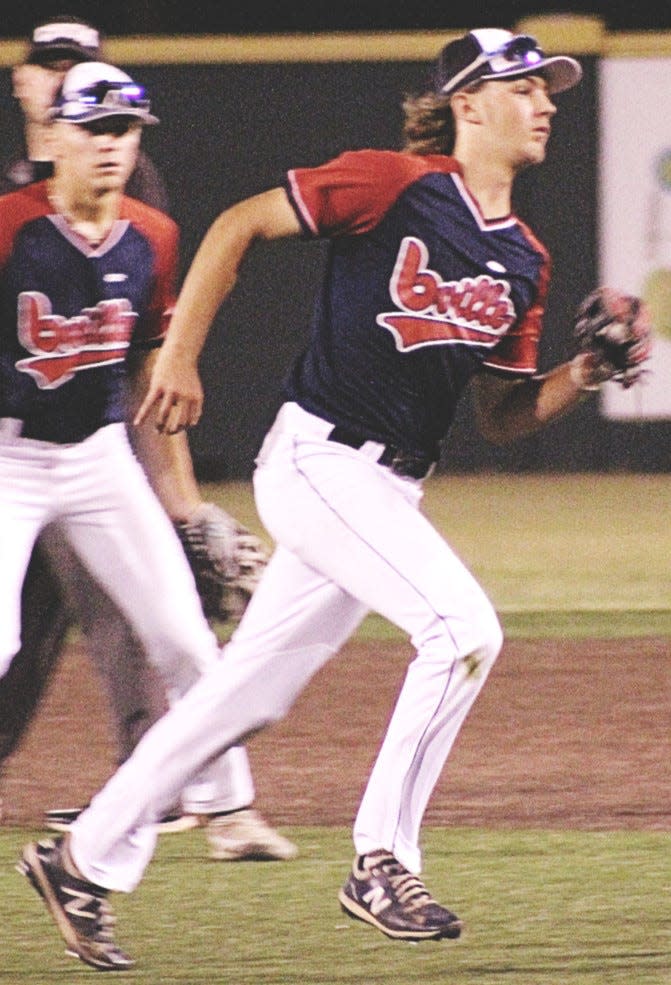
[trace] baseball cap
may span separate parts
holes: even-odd
[[[532,74],[541,74],[547,81],[550,94],[561,92],[577,84],[582,76],[582,68],[575,59],[564,55],[546,56],[534,38],[528,35],[517,35],[502,29],[484,28],[474,30],[460,38],[447,44],[439,54],[432,76],[432,84],[438,93],[448,95],[476,81],[514,78]]]
[[[62,59],[73,60],[79,62],[93,60],[99,56],[100,37],[97,29],[85,22],[63,16],[54,18],[35,27],[31,35],[30,46],[26,61],[31,64],[44,64]]]
[[[72,67],[66,74],[50,114],[52,119],[81,124],[111,116],[135,117],[145,124],[157,124],[158,118],[150,114],[150,104],[145,89],[119,68],[102,62],[83,62]]]

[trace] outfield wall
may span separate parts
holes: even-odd
[[[174,215],[183,229],[182,255],[184,271],[205,231],[219,211],[234,201],[280,182],[287,168],[315,164],[351,147],[398,147],[401,93],[418,85],[432,57],[449,35],[433,33],[369,37],[160,39],[108,40],[107,57],[123,65],[149,87],[161,125],[146,131],[145,145],[166,177]],[[192,433],[192,446],[199,476],[212,479],[249,478],[259,442],[279,403],[283,373],[306,340],[308,319],[324,259],[322,244],[294,241],[259,247],[249,258],[233,297],[221,311],[207,345],[202,365],[207,398],[203,421]],[[549,50],[569,50],[579,58],[586,74],[583,86],[557,97],[558,109],[547,162],[521,177],[516,206],[551,250],[555,269],[542,352],[542,369],[567,355],[572,310],[597,281],[597,185],[599,137],[598,76],[605,42],[593,20],[577,21],[579,30],[564,38],[566,24],[531,26]],[[621,423],[605,420],[593,399],[564,421],[508,450],[493,449],[479,438],[470,424],[467,400],[445,449],[441,466],[445,470],[667,470],[671,459],[671,421]],[[0,46],[0,112],[8,151],[21,122],[11,95],[11,65],[20,58],[20,47],[8,41]],[[630,37],[630,47],[647,54],[642,42]],[[622,40],[610,38],[610,47],[619,50]]]

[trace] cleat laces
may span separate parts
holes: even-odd
[[[405,909],[412,912],[422,909],[430,905],[438,905],[432,897],[421,879],[408,871],[405,867],[392,856],[388,856],[376,864],[381,869],[387,878],[390,886],[399,904]]]

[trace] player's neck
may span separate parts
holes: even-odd
[[[117,191],[109,191],[98,195],[86,189],[77,188],[53,178],[49,181],[48,190],[49,200],[55,212],[63,217],[71,229],[93,246],[97,246],[106,238],[120,213],[122,193]]]
[[[508,215],[512,209],[512,191],[515,173],[512,169],[492,162],[490,158],[474,155],[465,155],[457,158],[460,163],[465,184],[478,203],[485,219],[495,219]]]

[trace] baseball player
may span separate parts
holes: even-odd
[[[88,62],[76,66],[66,75],[52,130],[53,178],[0,198],[0,323],[3,329],[0,354],[0,587],[3,600],[0,621],[0,675],[7,671],[20,642],[19,598],[28,559],[38,533],[49,523],[58,523],[81,558],[129,622],[172,697],[179,695],[219,656],[218,643],[205,618],[183,546],[129,445],[124,422],[128,387],[136,404],[172,307],[177,261],[177,228],[169,217],[122,194],[136,156],[142,126],[156,123],[142,90],[126,73],[104,63]],[[184,795],[187,813],[208,817],[207,832],[215,857],[224,858],[231,817],[253,802],[253,784],[244,748],[236,748],[214,763]],[[181,474],[180,444],[147,429],[136,434],[155,485]],[[255,814],[245,811],[248,825]]]
[[[543,162],[555,111],[553,96],[579,82],[581,66],[568,56],[546,57],[533,39],[493,28],[470,32],[443,48],[425,91],[405,102],[405,146],[402,152],[367,150],[345,153],[319,167],[290,170],[284,185],[235,205],[215,220],[195,256],[136,421],[142,427],[153,414],[157,428],[173,435],[198,421],[203,403],[196,363],[215,313],[233,288],[242,261],[255,241],[302,235],[329,239],[330,252],[308,346],[289,373],[285,401],[260,450],[253,482],[261,517],[277,546],[250,604],[224,652],[226,660],[201,679],[147,734],[61,841],[25,846],[22,868],[45,901],[70,949],[95,967],[112,968],[128,958],[99,926],[109,914],[108,890],[131,891],[141,878],[153,847],[150,825],[188,777],[220,750],[283,716],[311,677],[341,646],[371,609],[405,630],[416,648],[354,822],[355,863],[338,896],[343,910],[393,938],[411,940],[458,938],[463,925],[459,917],[433,899],[420,877],[419,831],[425,807],[458,733],[499,652],[503,637],[495,611],[481,587],[420,510],[423,482],[431,472],[460,397],[469,381],[474,388],[477,423],[487,438],[500,443],[534,431],[576,406],[602,379],[617,374],[595,346],[542,375],[537,372],[537,355],[549,278],[549,256],[536,237],[511,211],[512,183],[522,168]],[[627,349],[625,370],[633,381],[649,351],[646,320],[639,310],[630,322],[637,341]],[[76,892],[79,902],[76,915],[65,903]],[[359,691],[365,701],[364,667]]]
[[[125,760],[145,730],[166,710],[166,698],[159,678],[148,665],[142,648],[120,611],[77,558],[56,524],[46,528],[32,556],[22,593],[21,647],[6,675],[0,679],[0,765],[17,746],[35,712],[41,696],[56,667],[74,610],[78,614],[90,652],[108,690],[120,762]],[[136,440],[134,449],[148,472],[154,488],[176,526],[194,573],[206,616],[218,621],[239,617],[266,561],[261,542],[215,504],[203,502],[193,471],[188,442],[173,443],[166,477],[152,463],[153,444]],[[76,17],[62,16],[39,23],[33,30],[24,62],[13,69],[14,94],[25,116],[24,156],[13,157],[0,172],[0,189],[8,192],[52,175],[49,110],[67,71],[74,65],[97,59],[101,48],[98,29]],[[246,780],[242,800],[219,825],[206,827],[213,857],[230,861],[250,857],[282,860],[296,855],[296,847],[272,828],[252,806]],[[168,194],[153,163],[140,148],[125,193],[165,211]],[[196,825],[199,819],[175,806],[158,822],[160,832],[179,830]],[[68,806],[46,811],[46,825],[56,830],[65,830],[82,808]]]
[[[6,675],[0,679],[0,764],[15,750],[31,721],[45,687],[54,672],[72,618],[71,609],[76,607],[85,630],[89,648],[108,690],[116,730],[119,762],[125,760],[145,729],[165,710],[165,696],[148,671],[144,654],[117,609],[78,561],[57,528],[47,528],[33,552],[23,588],[21,633],[22,645]],[[25,119],[21,152],[10,157],[0,168],[0,192],[7,193],[52,176],[49,112],[66,72],[76,64],[99,58],[100,38],[97,28],[78,18],[66,15],[37,23],[31,34],[24,60],[12,70],[13,93]],[[155,166],[141,148],[125,192],[167,212],[167,192]],[[47,824],[67,822],[78,811],[60,810],[47,813]]]

